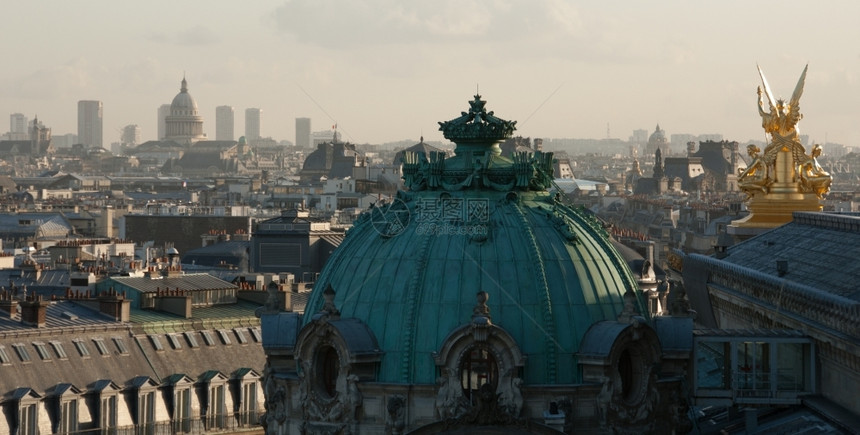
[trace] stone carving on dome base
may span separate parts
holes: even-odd
[[[346,375],[346,384],[345,391],[341,391],[339,386],[333,397],[325,397],[318,393],[307,381],[308,376],[303,373],[311,373],[303,371],[300,375],[300,402],[302,406],[302,415],[301,434],[353,434],[358,433],[358,426],[363,398],[357,386],[358,378],[355,374]],[[303,361],[304,370],[310,370],[310,364]]]
[[[267,362],[261,381],[264,386],[266,399],[264,405],[265,413],[259,417],[259,422],[263,427],[266,434],[275,434],[279,433],[279,428],[283,426],[286,420],[289,407],[288,395],[286,388],[287,385],[284,379],[275,378],[272,374],[271,368]]]
[[[520,416],[523,403],[520,388],[523,380],[514,377],[506,392],[499,392],[489,383],[485,383],[479,388],[472,404],[462,395],[462,390],[455,384],[451,384],[459,391],[459,398],[447,403],[449,392],[443,392],[442,388],[452,389],[447,382],[442,382],[437,398],[437,416],[443,424],[442,427],[447,430],[473,426],[513,426],[525,429],[529,428],[529,420]],[[439,406],[438,400],[444,396],[446,402]]]
[[[388,398],[386,406],[385,431],[386,435],[401,435],[405,427],[406,398],[402,395],[394,395]]]
[[[646,391],[642,399],[632,404],[625,398],[620,381],[610,376],[605,376],[600,391],[596,398],[597,416],[600,427],[618,434],[628,434],[653,433],[657,430],[658,421],[665,423],[670,416],[672,408],[678,408],[679,405],[674,403],[661,407],[661,396],[657,384],[657,375],[652,369],[645,387]],[[665,418],[657,418],[656,413],[658,409],[667,409]],[[683,417],[675,415],[678,425],[682,424]]]
[[[456,418],[465,413],[470,406],[462,391],[457,381],[457,371],[452,368],[445,368],[442,375],[436,379],[437,389],[436,397],[434,407],[437,420],[444,421]]]

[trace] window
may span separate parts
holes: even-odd
[[[219,330],[217,331],[220,337],[222,342],[226,345],[230,345],[231,344],[231,340],[229,336],[227,331],[223,330]]]
[[[226,412],[225,397],[225,384],[219,384],[217,385],[210,385],[209,390],[209,404],[207,412],[207,429],[217,428],[221,428],[225,427],[225,416]]]
[[[237,337],[239,343],[243,344],[247,344],[247,339],[242,330],[237,328],[238,329],[234,329],[234,331]]]
[[[158,351],[163,351],[164,349],[162,343],[161,343],[159,338],[155,335],[149,335],[149,338],[154,348]]]
[[[461,384],[465,397],[474,403],[478,391],[483,385],[488,384],[495,390],[498,378],[498,368],[494,357],[488,349],[480,347],[473,347],[465,356],[460,365],[460,372]]]
[[[0,363],[4,364],[9,364],[12,362],[11,361],[6,351],[5,346],[0,345]]]
[[[203,330],[205,331],[201,331],[201,333],[207,346],[211,346],[215,344],[215,343],[214,339],[209,331]]]
[[[103,434],[112,434],[117,425],[117,395],[108,395],[101,398],[100,415],[99,414],[100,425]]]
[[[19,427],[18,434],[23,435],[38,435],[38,415],[35,403],[29,404],[21,403],[19,406]]]
[[[129,352],[124,342],[121,338],[117,337],[113,337],[112,339],[114,342],[120,354],[127,355]]]
[[[241,409],[240,422],[242,426],[252,426],[257,424],[257,387],[256,382],[250,382],[242,385]]]
[[[67,359],[68,357],[65,351],[63,346],[61,342],[55,341],[51,341],[50,343],[52,346],[58,358],[63,359]]]
[[[30,362],[31,358],[24,344],[22,343],[17,343],[12,345],[19,357],[22,362]]]
[[[92,340],[97,348],[101,356],[109,356],[109,352],[102,338],[93,338]]]
[[[167,334],[166,336],[171,345],[171,347],[175,350],[180,349],[182,348],[181,343],[178,338],[175,334]]]
[[[137,419],[137,423],[142,432],[139,433],[148,434],[153,433],[154,429],[155,406],[154,402],[155,398],[155,393],[152,391],[140,391],[138,396]]]
[[[61,403],[61,409],[59,433],[75,433],[78,429],[78,409],[77,405],[78,403],[76,399],[66,400]]]
[[[184,334],[188,342],[190,347],[195,348],[199,347],[195,334],[192,332],[185,332]]]
[[[250,331],[253,337],[256,342],[261,342],[262,340],[261,336],[261,332],[259,328],[250,328]]]
[[[744,342],[738,343],[737,354],[736,383],[737,388],[747,390],[770,390],[770,362],[769,343],[765,342]]]
[[[777,343],[777,360],[776,377],[778,390],[797,391],[803,391],[805,387],[806,369],[809,365],[808,360],[808,354],[803,343]]]
[[[78,351],[81,356],[85,358],[89,357],[90,353],[84,341],[80,339],[74,339],[73,342]]]
[[[51,360],[51,356],[46,347],[45,343],[43,342],[33,342],[33,344],[41,360]]]
[[[189,432],[191,431],[191,392],[189,388],[182,388],[184,389],[179,389],[174,392],[174,401],[173,420],[174,430],[176,433]]]

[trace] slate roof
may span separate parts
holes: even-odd
[[[145,277],[111,277],[110,279],[133,288],[141,292],[154,292],[160,289],[176,289],[186,291],[237,288],[235,285],[205,273],[198,274],[184,274],[174,277],[163,277],[159,279],[152,279]]]
[[[745,268],[811,287],[860,302],[860,288],[856,284],[860,271],[860,216],[843,214],[806,212],[794,212],[794,221],[728,248],[728,255],[722,260]],[[788,272],[780,278],[776,264],[777,259],[788,261]]]
[[[95,311],[71,301],[51,301],[47,307],[46,326],[38,328],[21,324],[19,315],[14,318],[0,315],[0,349],[5,356],[0,367],[0,403],[27,394],[45,395],[71,389],[98,391],[111,385],[120,389],[150,384],[154,386],[175,378],[170,376],[183,373],[195,382],[219,372],[228,377],[239,369],[248,368],[261,374],[265,362],[259,320],[252,312],[259,305],[244,301],[231,305],[194,310],[194,319],[184,319],[153,311],[131,309],[131,322],[123,323],[110,320]],[[214,340],[208,342],[202,336],[205,330]],[[171,337],[176,338],[177,348],[172,345]],[[106,352],[102,353],[97,343],[102,344]],[[26,352],[24,359],[18,348]],[[192,339],[197,345],[191,346]]]
[[[0,234],[8,235],[15,234],[26,236],[37,236],[47,237],[66,236],[72,232],[72,225],[59,213],[23,213],[19,214],[0,214]],[[21,221],[29,221],[29,224],[21,224]]]
[[[114,321],[78,304],[65,300],[59,301],[50,301],[47,307],[45,328],[71,328],[92,325],[115,325],[118,323]],[[9,317],[7,312],[0,317],[0,333],[19,330],[27,328],[22,326],[20,318],[20,305],[16,317]]]

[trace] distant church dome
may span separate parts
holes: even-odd
[[[165,119],[166,131],[166,135],[163,140],[170,141],[174,141],[181,144],[188,145],[207,138],[203,131],[203,117],[199,115],[197,103],[194,99],[188,92],[187,81],[183,76],[180,92],[174,98],[171,104],[170,113]]]
[[[187,116],[189,115],[194,116],[198,115],[198,106],[194,99],[188,92],[186,79],[183,76],[180,92],[174,98],[171,104],[171,116]]]
[[[667,154],[669,150],[669,142],[666,137],[665,131],[660,128],[659,124],[657,124],[655,131],[651,134],[648,140],[645,151],[645,155],[653,155],[655,151],[659,148],[663,154]]]

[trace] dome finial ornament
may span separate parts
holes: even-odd
[[[333,320],[340,319],[340,311],[336,307],[334,303],[335,292],[332,286],[329,284],[323,292],[324,304],[322,308],[319,313],[319,315],[329,317]]]
[[[491,318],[490,314],[490,310],[487,304],[489,297],[489,293],[485,291],[479,291],[476,295],[476,299],[477,301],[475,306],[473,309],[473,313],[472,318],[473,320],[479,317],[485,318],[489,320]]]
[[[479,142],[491,144],[510,137],[516,129],[516,121],[507,121],[494,116],[494,112],[485,110],[486,101],[482,100],[480,95],[476,94],[470,102],[470,112],[461,112],[461,116],[450,121],[438,122],[445,138],[456,143],[463,142]]]

